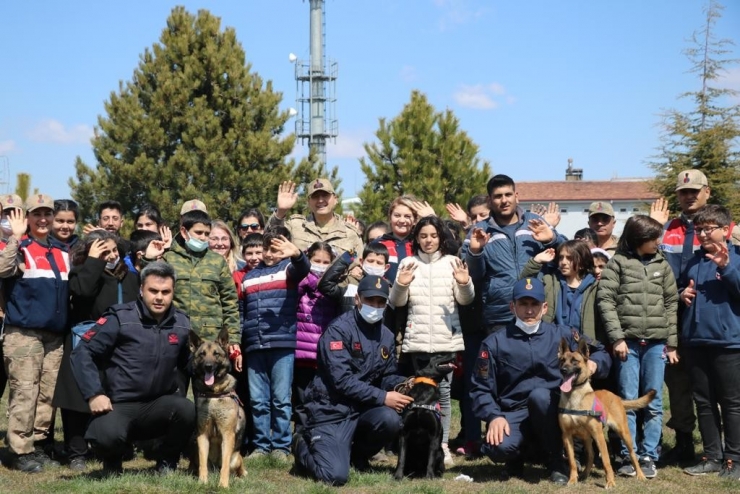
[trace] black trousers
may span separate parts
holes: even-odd
[[[85,438],[89,442],[97,455],[104,459],[119,460],[122,456],[129,441],[152,439],[164,436],[164,440],[159,450],[161,459],[175,464],[190,441],[194,432],[196,416],[194,403],[186,398],[175,395],[162,396],[148,402],[137,402],[115,403],[111,412],[94,417],[89,424]]]
[[[704,456],[710,459],[728,459],[740,463],[740,350],[703,346],[705,347],[689,347],[689,362],[694,400],[696,405],[698,422],[704,449]],[[724,449],[722,442],[722,432],[724,432]]]
[[[77,411],[60,408],[64,435],[64,441],[68,454],[70,460],[76,457],[84,457],[88,452],[87,442],[85,436],[88,424],[92,416],[90,413],[82,413]]]

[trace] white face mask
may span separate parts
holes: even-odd
[[[539,319],[536,323],[529,324],[525,322],[518,317],[516,317],[515,325],[524,332],[529,335],[531,335],[537,332],[541,322]]]
[[[315,264],[311,263],[311,266],[310,271],[317,275],[321,276],[328,268],[328,265],[324,264]]]
[[[114,260],[114,261],[106,263],[106,269],[111,271],[116,268],[120,261],[120,257],[119,257]]]
[[[362,305],[359,310],[361,317],[367,322],[371,324],[376,323],[382,319],[384,311],[384,308],[378,308],[372,307],[368,305]]]
[[[362,266],[363,271],[368,275],[378,276],[379,277],[383,277],[385,273],[385,267],[378,267],[380,266],[370,264],[366,262]]]

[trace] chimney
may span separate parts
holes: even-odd
[[[572,163],[573,165],[573,159],[569,157],[568,162],[568,166],[566,170],[565,181],[581,181],[583,177],[583,169],[577,168],[573,168]]]

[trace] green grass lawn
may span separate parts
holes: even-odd
[[[455,466],[449,469],[441,480],[405,480],[399,483],[391,478],[396,459],[392,457],[388,462],[375,464],[376,470],[371,473],[351,472],[350,482],[342,488],[335,488],[290,475],[290,464],[281,464],[270,458],[260,458],[246,461],[247,477],[242,479],[232,478],[230,488],[220,492],[257,492],[267,494],[343,492],[380,494],[385,493],[469,493],[473,492],[542,493],[561,491],[565,488],[552,485],[547,480],[547,471],[539,466],[527,467],[524,480],[517,479],[502,483],[496,480],[500,467],[485,459],[469,461],[457,456]],[[0,466],[0,493],[89,493],[93,494],[126,493],[196,493],[217,492],[217,474],[212,472],[208,485],[202,485],[186,471],[187,461],[181,461],[180,471],[164,478],[155,476],[152,471],[154,463],[140,457],[124,464],[125,472],[120,478],[104,479],[99,478],[100,463],[90,462],[89,472],[82,474],[73,473],[64,466],[33,475],[19,473]],[[689,477],[676,467],[660,468],[657,478],[643,482],[632,479],[617,478],[616,492],[638,492],[643,493],[737,491],[739,486],[729,481],[723,481],[716,477]],[[604,485],[603,470],[597,469],[589,479],[579,485],[578,489],[590,491],[601,490]],[[0,435],[4,436],[7,424],[5,399],[0,406]],[[459,428],[459,409],[453,405],[453,438]],[[462,473],[473,478],[473,483],[453,480]],[[672,431],[666,429],[665,441],[670,445],[673,440]],[[62,439],[61,424],[57,424],[56,437],[58,442]]]

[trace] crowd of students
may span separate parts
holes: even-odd
[[[455,441],[449,439],[453,373],[440,382],[444,456],[446,465],[454,465],[454,453],[472,458],[480,453],[482,417],[470,394],[471,379],[482,340],[512,322],[511,289],[519,278],[541,278],[548,309],[542,320],[569,327],[605,345],[613,358],[612,374],[600,384],[629,400],[653,388],[657,397],[643,414],[628,413],[630,430],[645,476],[657,476],[663,425],[662,387],[670,367],[685,369],[682,392],[669,394],[671,402],[694,398],[704,449],[702,461],[685,469],[691,476],[715,472],[740,480],[740,393],[734,379],[740,375],[740,252],[734,244],[734,224],[726,207],[707,204],[711,190],[705,176],[693,169],[679,175],[676,189],[683,214],[670,221],[664,201],[654,203],[650,214],[630,217],[619,240],[612,235],[614,214],[608,202],[595,202],[589,210],[590,224],[571,241],[557,233],[558,208],[544,208],[541,216],[519,206],[513,179],[499,174],[487,183],[487,194],[473,196],[464,210],[455,204],[447,205],[448,221],[421,199],[402,195],[389,203],[387,220],[365,226],[362,221],[334,213],[337,199],[329,180],[320,178],[307,185],[309,215],[288,214],[297,202],[296,185],[288,181],[278,187],[277,208],[267,220],[257,208],[244,212],[233,227],[210,216],[200,200],[185,201],[173,233],[154,205],[144,205],[132,215],[136,229],[126,240],[119,235],[126,211],[113,199],[98,205],[98,225],[80,225],[76,203],[35,193],[24,202],[14,194],[2,196],[0,271],[4,324],[3,359],[9,385],[7,442],[13,457],[10,467],[29,472],[58,464],[53,437],[55,410],[59,408],[64,432],[64,459],[73,470],[85,470],[89,454],[84,434],[91,414],[71,371],[70,358],[80,336],[113,305],[133,301],[139,296],[138,272],[149,263],[163,258],[176,272],[174,304],[189,316],[191,328],[203,338],[213,340],[223,327],[230,333],[229,351],[250,422],[243,452],[251,457],[269,455],[284,461],[291,454],[292,422],[300,423],[308,386],[318,373],[317,346],[324,329],[338,316],[354,309],[358,283],[367,275],[384,277],[390,286],[387,310],[365,305],[358,309],[366,322],[382,321],[396,336],[396,351],[401,369],[409,376],[440,354],[458,356],[462,429]],[[691,419],[676,428],[683,461],[694,460]],[[189,375],[178,374],[178,393],[187,395]],[[636,474],[627,460],[618,471],[625,476]],[[523,333],[534,330],[516,319]],[[615,454],[626,457],[625,445]]]

